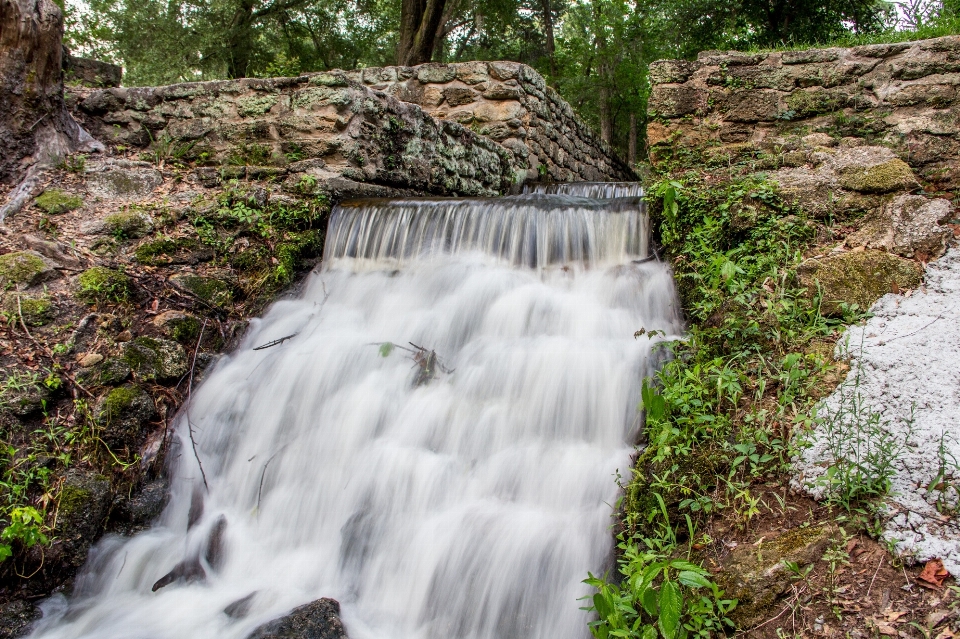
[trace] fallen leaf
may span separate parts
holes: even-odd
[[[885,613],[886,620],[892,623],[897,622],[898,619],[908,614],[908,611],[892,611],[892,610]]]
[[[851,553],[853,549],[857,546],[858,540],[854,537],[847,542],[846,547],[846,551],[847,553]]]
[[[936,637],[936,639],[953,639],[957,636],[948,628],[944,628]]]
[[[898,631],[891,625],[880,621],[877,625],[877,629],[881,635],[892,636],[898,636]]]
[[[949,574],[940,559],[931,559],[925,566],[921,573],[917,578],[921,586],[929,588],[941,588],[945,579]]]

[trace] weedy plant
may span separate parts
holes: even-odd
[[[867,404],[860,389],[861,377],[858,369],[852,379],[838,387],[835,403],[821,407],[810,419],[824,446],[828,465],[824,473],[811,481],[811,487],[822,492],[829,503],[842,509],[849,514],[868,516],[875,515],[881,501],[889,491],[898,458],[905,448],[913,429],[913,406],[904,426],[892,424]],[[802,446],[809,446],[811,442],[802,442]]]

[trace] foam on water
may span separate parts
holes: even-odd
[[[324,595],[341,601],[345,623],[352,639],[581,639],[589,635],[579,599],[590,592],[580,580],[608,565],[612,506],[617,497],[616,470],[627,471],[639,428],[639,384],[656,366],[655,340],[632,337],[640,327],[675,335],[681,330],[671,273],[661,264],[646,258],[645,216],[640,208],[542,196],[536,206],[521,198],[476,202],[377,202],[342,207],[332,216],[325,265],[310,276],[298,298],[279,301],[251,325],[241,347],[218,363],[176,422],[176,444],[169,455],[170,502],[159,522],[133,539],[109,538],[96,545],[71,597],[50,599],[33,636],[46,639],[241,639],[262,623]],[[421,345],[439,356],[435,378],[419,386],[413,353],[396,348],[384,358],[379,344]],[[182,562],[203,569],[194,575],[152,592],[153,585]],[[510,238],[517,245],[542,247],[522,260],[490,237]],[[225,607],[252,594],[245,616],[227,616]],[[189,421],[210,490],[206,490],[188,438]],[[390,234],[433,238],[419,244],[385,239]],[[296,337],[269,349],[252,348],[293,333]],[[470,224],[494,231],[447,232]],[[575,251],[543,252],[549,246],[580,247]]]

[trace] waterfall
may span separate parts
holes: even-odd
[[[582,639],[589,636],[580,598],[591,593],[581,580],[610,566],[617,472],[627,476],[640,425],[637,408],[641,380],[654,372],[658,356],[653,329],[675,337],[681,330],[671,273],[648,255],[646,214],[632,187],[585,185],[582,190],[479,200],[370,200],[341,205],[331,214],[323,265],[310,275],[296,299],[282,299],[251,324],[240,347],[217,364],[176,420],[176,445],[169,455],[170,503],[152,529],[128,539],[108,537],[95,546],[71,596],[50,598],[32,637],[47,639],[244,639],[256,626],[320,597],[337,598],[351,639]],[[255,348],[293,335],[270,348]]]

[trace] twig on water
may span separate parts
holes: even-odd
[[[284,446],[272,455],[263,466],[258,490],[257,511],[259,512],[262,494],[262,490],[265,476],[266,469],[269,464],[286,446]]]
[[[205,489],[209,492],[209,487],[198,452],[193,432],[193,426],[190,417],[190,411],[193,381],[197,356],[199,350],[207,320],[205,319],[200,332],[193,356],[190,372],[188,386],[188,395],[186,407],[186,413],[188,425],[188,432],[194,454],[200,470]]]
[[[261,350],[275,346],[280,344],[297,336],[300,333],[297,333],[279,338],[266,343],[252,349],[253,350]]]

